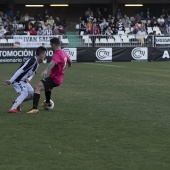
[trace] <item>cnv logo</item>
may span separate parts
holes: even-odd
[[[63,51],[65,51],[72,61],[73,60],[77,60],[77,48],[64,48]]]
[[[131,53],[132,57],[137,60],[143,59],[141,60],[148,59],[148,48],[142,47],[136,47],[138,48],[134,48]]]
[[[99,48],[96,52],[96,57],[100,60],[112,60],[112,48]]]

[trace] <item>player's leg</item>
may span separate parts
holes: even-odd
[[[45,90],[46,103],[50,103],[51,95],[51,89],[47,90]]]
[[[50,107],[51,105],[50,101],[51,99],[51,89],[49,90],[45,90],[45,94],[46,100],[41,104],[42,108],[43,106],[46,111],[46,107]]]
[[[55,87],[56,87],[56,85],[50,77],[46,78],[45,81],[43,79],[42,81],[44,85],[45,89],[45,95],[46,99],[45,102],[44,102],[40,105],[44,107],[44,108],[48,106],[51,106],[50,102],[52,89]]]
[[[57,86],[55,84],[53,81],[50,77],[48,77],[42,80],[36,85],[33,98],[33,108],[28,112],[26,113],[37,113],[38,111],[38,105],[40,97],[40,92],[45,90],[46,101],[49,103],[46,103],[46,102],[41,105],[44,107],[45,107],[49,105],[50,104],[51,92],[52,88]]]
[[[9,110],[9,113],[18,113],[18,111],[21,111],[21,108],[19,108],[20,104],[25,100],[28,95],[28,92],[26,87],[26,83],[21,81],[16,83],[15,82],[14,87],[15,89],[18,94],[20,94],[13,104],[12,108]]]
[[[38,107],[38,105],[40,97],[40,92],[45,90],[44,83],[43,85],[42,81],[40,81],[35,88],[33,99],[33,109],[37,109]]]
[[[45,107],[50,106],[51,92],[51,90],[45,90],[45,94],[46,100],[40,105],[45,108]]]
[[[141,42],[141,46],[145,45],[144,44],[144,38],[142,38]]]
[[[33,87],[28,83],[26,83],[27,91],[28,91],[28,95],[26,99],[25,98],[24,102],[27,101],[32,100],[33,99],[34,91]]]
[[[42,91],[44,91],[45,87],[44,89],[44,84],[40,81],[35,87],[34,91],[33,100],[33,106],[31,110],[26,113],[31,113],[29,114],[34,113],[38,113],[39,112],[38,109],[38,105],[40,97],[41,90]]]

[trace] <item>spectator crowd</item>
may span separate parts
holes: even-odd
[[[109,36],[116,35],[120,32],[124,32],[126,34],[136,34],[136,37],[142,45],[144,42],[144,37],[147,35],[151,35],[170,34],[170,13],[164,9],[161,10],[159,16],[154,16],[148,7],[144,12],[141,11],[136,13],[134,16],[130,17],[125,14],[118,8],[114,15],[112,15],[109,13],[107,8],[99,9],[101,8],[96,8],[94,12],[90,7],[85,12],[84,16],[80,17],[79,34],[90,35],[97,35]],[[45,11],[37,10],[33,17],[26,13],[22,16],[19,10],[15,12],[10,8],[7,12],[0,10],[0,37],[15,35],[61,35],[65,34],[63,27],[63,24],[58,16],[54,18],[46,8]],[[158,27],[160,31],[155,31],[148,28]]]
[[[83,34],[102,35],[114,35],[118,34],[119,31],[125,31],[129,30],[128,33],[135,34],[141,34],[141,32],[146,32],[144,33],[148,34],[152,32],[149,32],[147,28],[150,27],[159,27],[161,32],[164,34],[170,34],[170,12],[165,11],[165,8],[161,11],[159,16],[157,17],[153,15],[149,8],[147,8],[145,12],[137,12],[133,17],[129,17],[125,14],[119,9],[118,8],[114,16],[112,16],[105,7],[102,11],[98,8],[93,12],[89,7],[87,11],[86,11],[84,16],[80,17],[79,32],[79,34]]]
[[[30,17],[28,13],[24,13],[26,14],[22,16],[19,10],[15,12],[11,9],[9,11],[5,12],[1,10],[0,11],[0,37],[3,37],[7,35],[61,35],[65,33],[63,27],[63,25],[59,17],[58,16],[55,18],[54,19],[52,15],[51,16],[47,9],[43,12],[40,10],[39,10],[35,13],[34,17]]]

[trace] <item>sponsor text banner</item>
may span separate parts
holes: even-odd
[[[156,39],[156,44],[170,44],[170,37],[168,37],[162,36],[164,37],[157,36]]]

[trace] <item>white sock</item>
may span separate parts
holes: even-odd
[[[25,100],[28,95],[28,92],[26,91],[22,91],[18,97],[15,101],[15,102],[12,107],[11,110],[17,109],[18,106]]]

